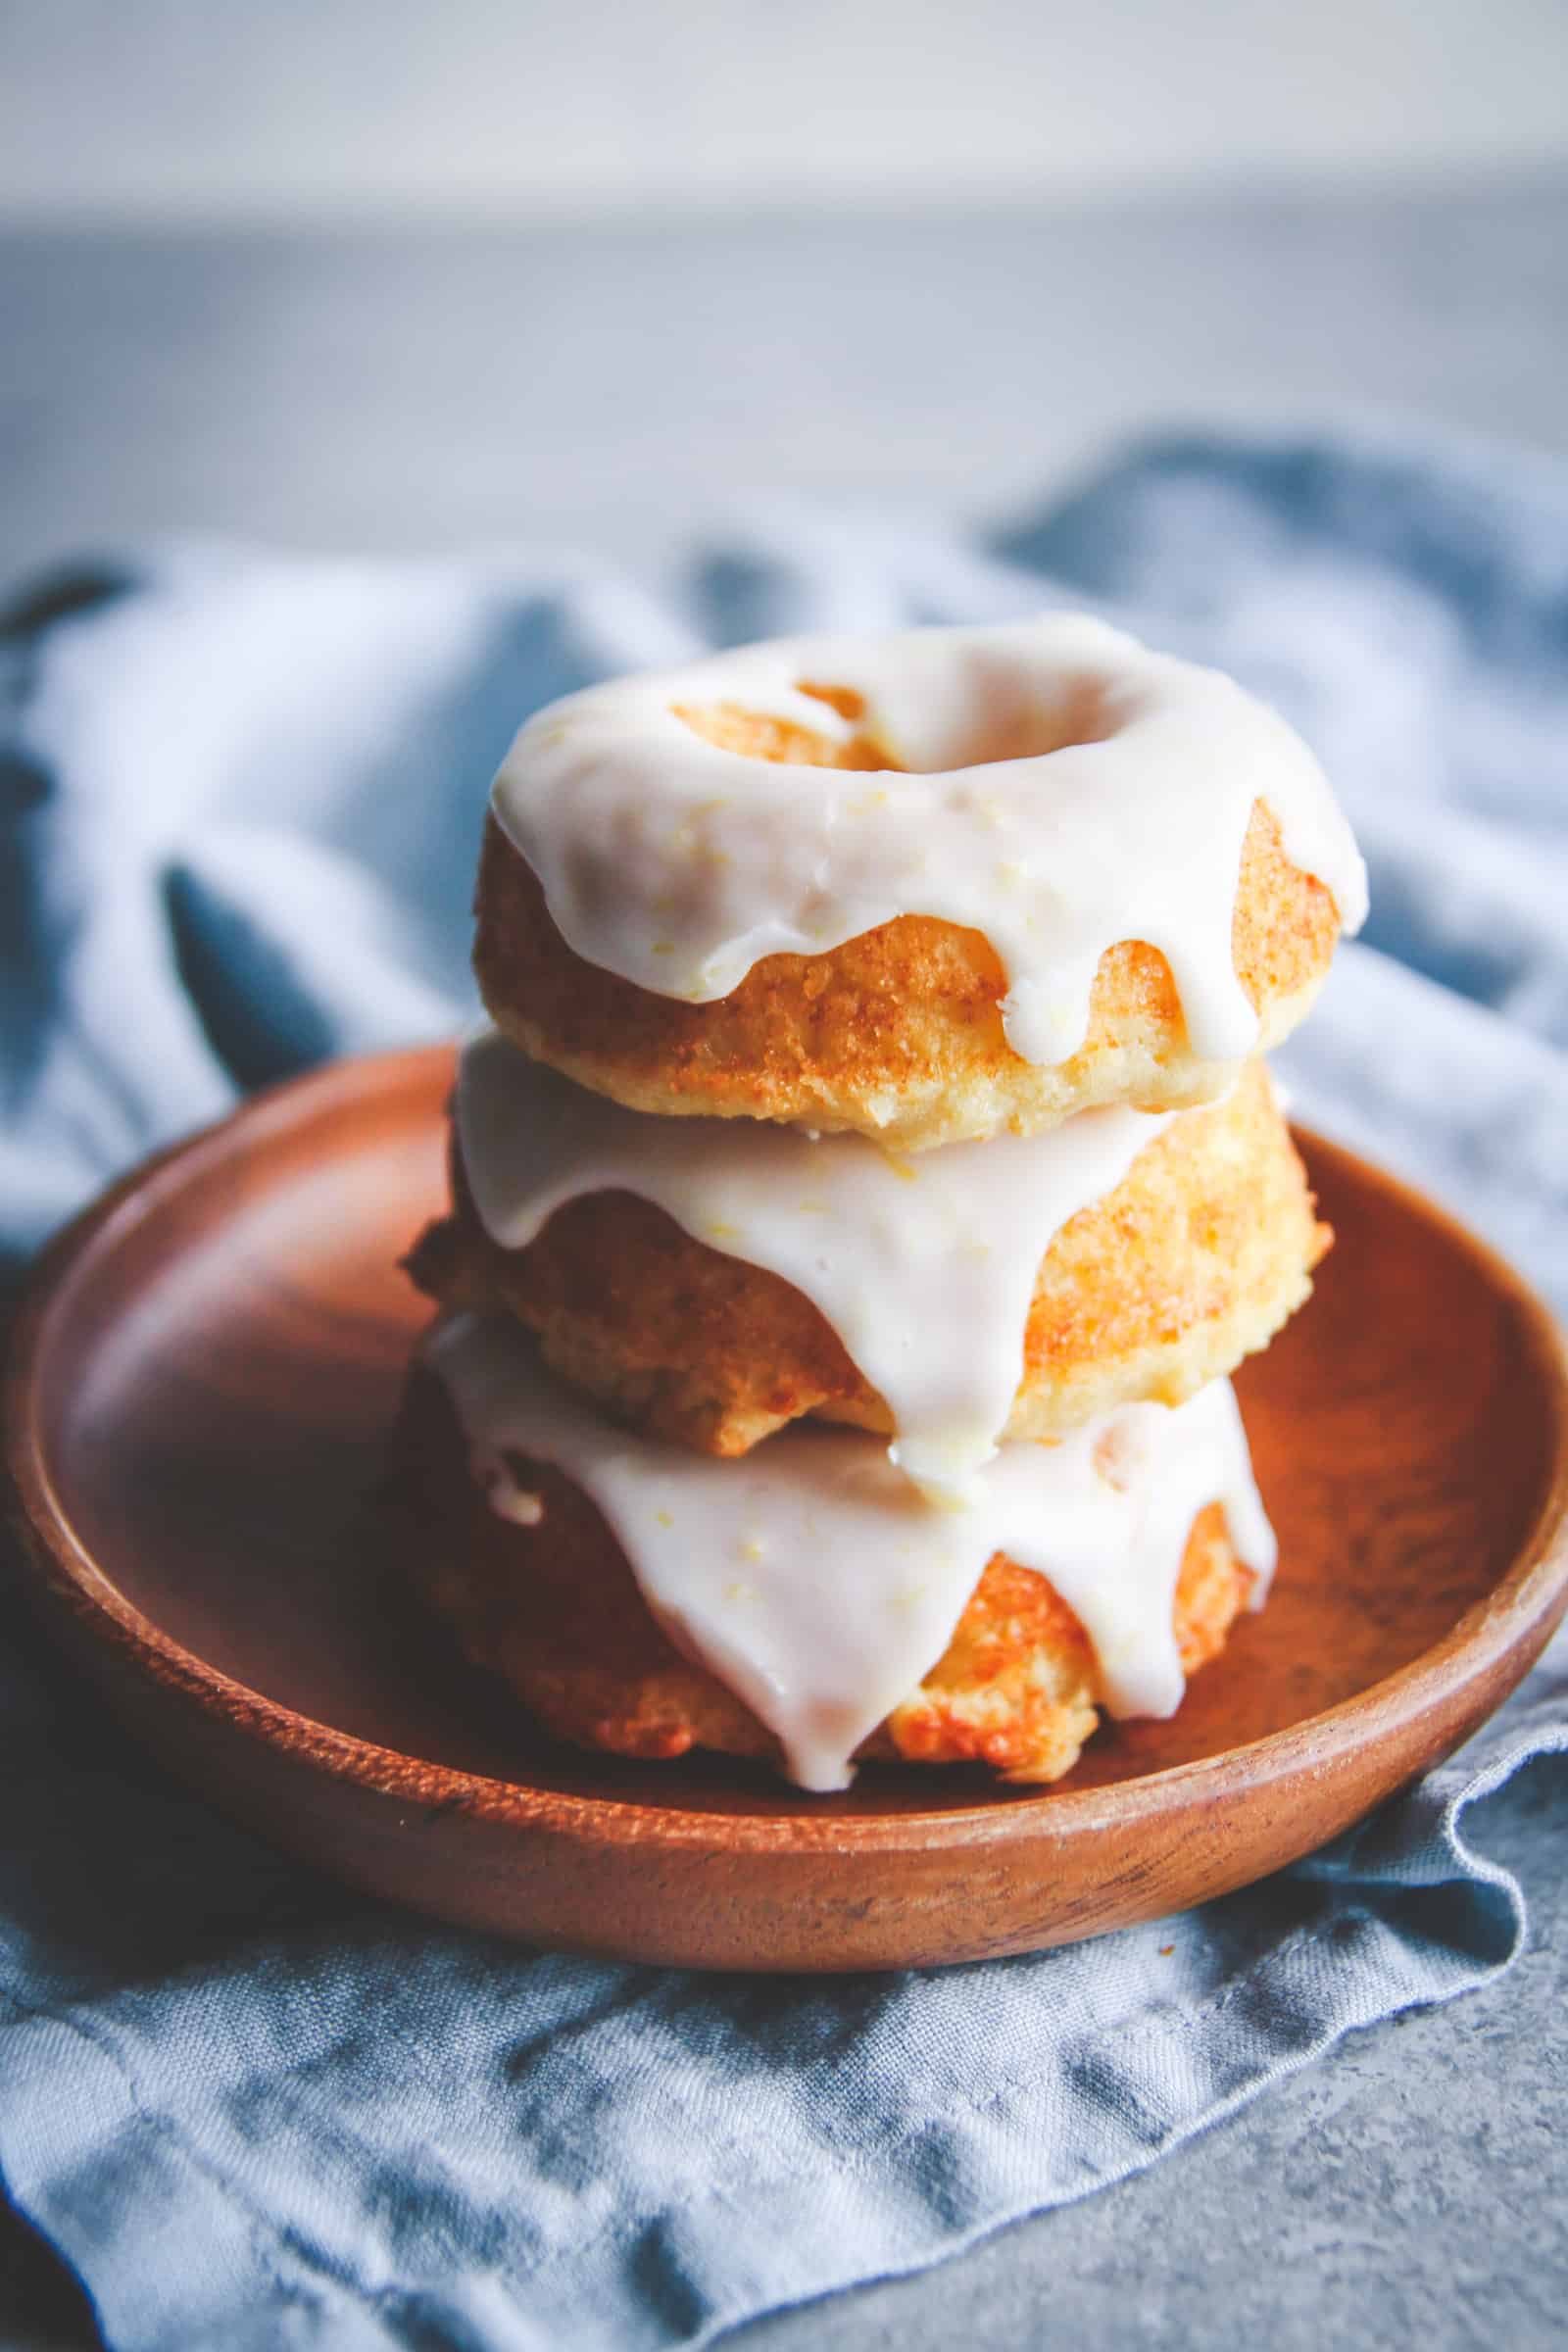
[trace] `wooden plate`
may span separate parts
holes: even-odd
[[[583,1757],[534,1737],[510,1701],[407,1615],[396,1595],[396,1539],[373,1509],[410,1342],[426,1312],[395,1262],[443,1197],[443,1107],[453,1060],[438,1049],[336,1066],[266,1097],[132,1176],[68,1231],[44,1262],[20,1326],[10,1390],[10,1457],[45,1612],[131,1723],[206,1793],[276,1840],[357,1886],[530,1941],[706,1967],[823,1970],[937,1963],[1040,1947],[1184,1906],[1249,1882],[1324,1841],[1468,1735],[1527,1670],[1568,1598],[1568,1377],[1552,1319],[1506,1265],[1431,1205],[1337,1148],[1303,1137],[1323,1209],[1340,1234],[1312,1304],[1239,1381],[1261,1485],[1283,1541],[1272,1602],[1196,1682],[1175,1721],[1103,1731],[1070,1779],[1049,1792],[1001,1791],[974,1771],[867,1767],[844,1797],[804,1798],[756,1767],[699,1758],[650,1767]]]

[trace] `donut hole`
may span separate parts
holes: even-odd
[[[895,772],[903,766],[867,734],[859,732],[840,742],[795,721],[748,710],[736,704],[724,702],[710,705],[672,706],[672,713],[705,741],[723,751],[771,762],[872,772]],[[813,689],[814,698],[829,704],[852,723],[863,710],[863,700],[849,690]],[[845,702],[860,706],[857,710],[848,710],[834,697],[842,693]]]
[[[796,690],[805,697],[822,702],[836,711],[839,716],[852,724],[864,716],[865,699],[858,691],[848,687],[825,685],[802,679],[798,681]]]
[[[868,772],[939,772],[1034,758],[1109,739],[1120,723],[1104,680],[1091,676],[1067,677],[1043,696],[1037,684],[988,667],[950,723],[929,740],[908,746],[911,757],[898,757],[865,721],[866,696],[852,687],[802,679],[795,691],[831,709],[855,732],[836,739],[793,719],[752,710],[735,702],[672,706],[672,713],[704,740],[723,751],[771,762]]]
[[[1020,677],[1014,669],[989,662],[976,666],[966,704],[943,738],[928,747],[932,756],[914,763],[929,769],[964,768],[1045,757],[1061,751],[1106,741],[1122,722],[1105,679],[1092,675],[1067,675],[1043,684],[1040,679]]]

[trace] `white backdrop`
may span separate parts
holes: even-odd
[[[1568,125],[1568,6],[1560,0],[0,0],[0,218],[232,219],[440,211],[510,216],[783,204],[952,205],[1257,176],[1455,175],[1562,154]]]

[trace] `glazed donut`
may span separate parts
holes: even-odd
[[[427,1231],[410,1262],[416,1282],[447,1307],[505,1308],[530,1326],[550,1366],[636,1429],[716,1455],[736,1456],[803,1414],[901,1438],[900,1461],[930,1487],[957,1489],[1000,1438],[1054,1438],[1125,1401],[1180,1402],[1263,1345],[1310,1292],[1310,1271],[1329,1245],[1263,1064],[1252,1062],[1221,1102],[1164,1119],[1107,1109],[1030,1139],[1005,1138],[898,1164],[865,1141],[647,1119],[585,1094],[493,1036],[468,1047],[457,1099],[453,1216]]]
[[[471,1478],[462,1433],[439,1380],[417,1369],[407,1393],[400,1441],[400,1472],[416,1512],[410,1574],[418,1596],[476,1665],[502,1678],[549,1734],[579,1746],[664,1761],[700,1747],[779,1762],[780,1741],[743,1698],[657,1623],[603,1512],[571,1478],[549,1464],[518,1457],[513,1465],[537,1501],[538,1518],[524,1526],[497,1515]],[[1045,1577],[998,1551],[985,1565],[941,1654],[855,1748],[855,1756],[922,1764],[980,1763],[1012,1783],[1050,1783],[1070,1769],[1097,1725],[1104,1685],[1085,1627]],[[1186,1534],[1170,1612],[1178,1669],[1188,1676],[1218,1653],[1254,1585],[1216,1502],[1198,1510]]]
[[[631,1107],[666,1115],[742,1116],[870,1135],[910,1150],[1041,1128],[1108,1102],[1169,1109],[1214,1099],[1247,1056],[1275,1043],[1308,1010],[1341,931],[1358,928],[1366,901],[1362,862],[1315,760],[1281,718],[1229,680],[1081,616],[1003,626],[774,642],[591,688],[541,710],[520,732],[496,779],[477,890],[476,976],[491,1018],[527,1053]]]

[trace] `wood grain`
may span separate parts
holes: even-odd
[[[30,1542],[31,1589],[48,1619],[131,1724],[215,1801],[353,1885],[529,1940],[717,1968],[835,1969],[939,1963],[1042,1946],[1180,1907],[1250,1881],[1326,1839],[1467,1735],[1528,1668],[1568,1600],[1568,1371],[1552,1318],[1508,1267],[1431,1205],[1331,1145],[1300,1139],[1338,1244],[1316,1299],[1239,1383],[1261,1484],[1282,1537],[1282,1570],[1267,1613],[1245,1624],[1170,1724],[1112,1727],[1051,1792],[1004,1791],[974,1772],[869,1768],[843,1797],[804,1798],[758,1769],[698,1757],[660,1767],[580,1756],[535,1738],[505,1695],[433,1642],[397,1597],[397,1528],[384,1495],[387,1449],[411,1339],[425,1312],[395,1261],[440,1198],[449,1054],[439,1049],[336,1066],[262,1100],[128,1179],[64,1236],[41,1267],[18,1330],[8,1390],[10,1470]]]

